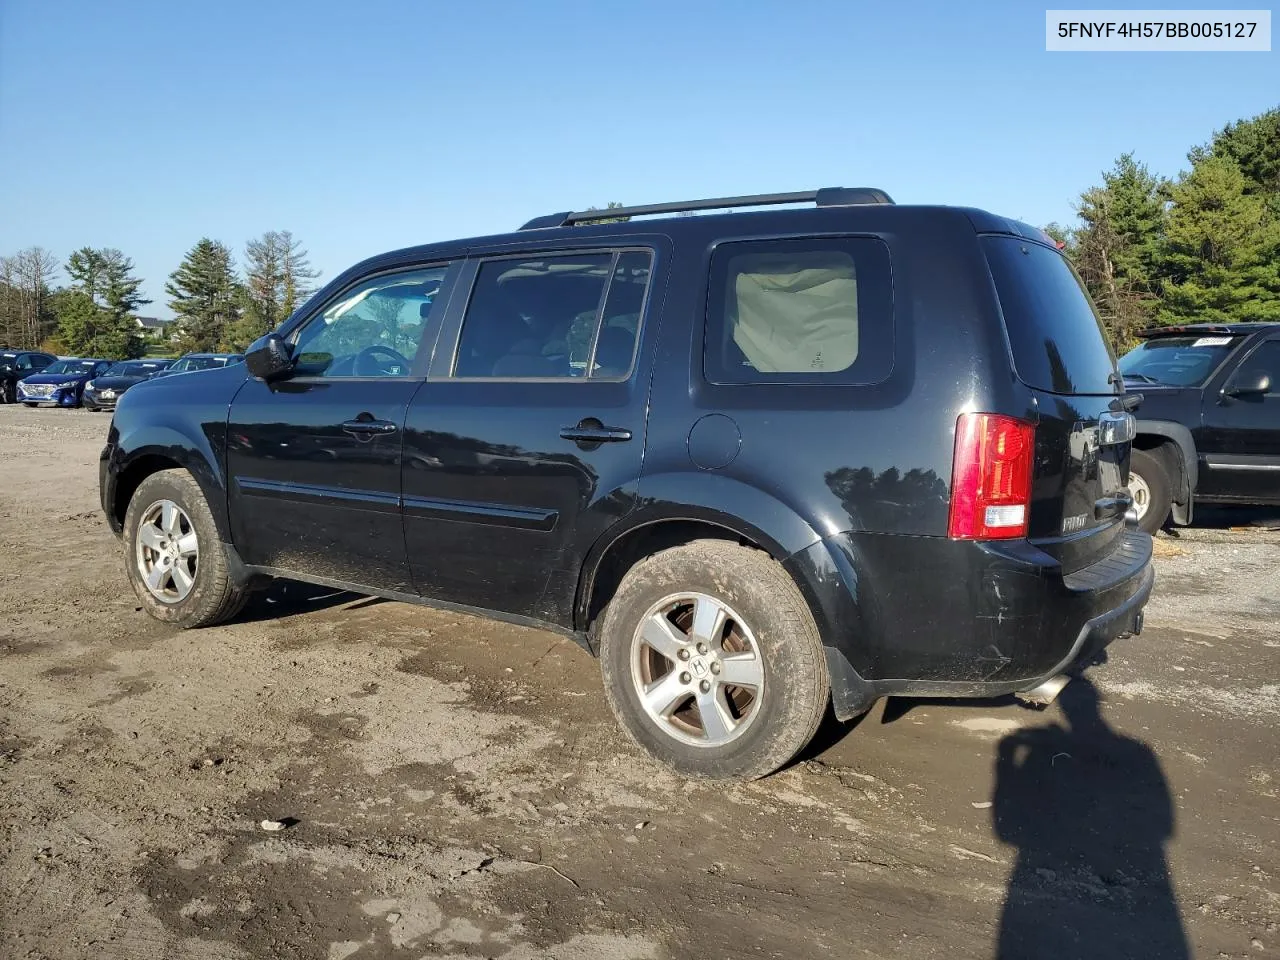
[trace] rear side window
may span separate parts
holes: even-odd
[[[710,382],[719,384],[786,383],[865,384],[883,381],[891,370],[893,345],[892,290],[888,249],[874,238],[825,238],[819,239],[736,242],[721,244],[712,257],[704,354],[704,374]]]
[[[1099,318],[1079,278],[1062,255],[1046,247],[1010,236],[983,236],[982,241],[997,292],[1018,378],[1032,388],[1060,394],[1114,394],[1115,358]]]

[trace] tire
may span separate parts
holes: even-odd
[[[599,631],[604,689],[613,713],[624,730],[641,747],[679,773],[689,777],[717,779],[757,779],[776,771],[808,744],[820,724],[828,702],[830,686],[821,639],[806,602],[791,577],[765,553],[731,543],[705,539],[663,551],[640,561],[628,572],[603,613]],[[727,618],[722,630],[699,628],[697,633],[716,638],[700,648],[692,631],[695,616],[710,625],[719,611]],[[719,696],[722,710],[709,727],[698,704]],[[646,686],[665,710],[646,708],[640,695]],[[735,686],[717,678],[730,674],[759,684]],[[649,642],[651,636],[668,652],[661,656]],[[709,693],[699,690],[703,683],[711,684]]]
[[[13,395],[14,391],[9,382],[5,381],[0,381],[0,404],[6,404],[13,403],[14,399]]]
[[[1172,502],[1172,484],[1162,458],[1156,451],[1148,451],[1133,449],[1131,455],[1129,490],[1139,515],[1139,525],[1142,530],[1153,535],[1159,531],[1169,516]]]
[[[227,555],[205,497],[195,479],[184,469],[171,469],[151,474],[138,486],[128,506],[124,522],[124,553],[127,575],[144,610],[154,618],[185,628],[209,626],[231,619],[243,608],[250,591],[236,587],[230,576]],[[158,574],[160,596],[148,586],[143,568]],[[157,533],[162,542],[173,547],[172,553],[153,546]],[[167,513],[166,502],[177,509],[176,523],[166,522],[176,514]],[[143,526],[151,527],[152,534],[143,534]],[[187,537],[194,532],[195,542]]]

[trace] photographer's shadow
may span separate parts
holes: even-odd
[[[1188,958],[1190,954],[1171,883],[1164,848],[1174,830],[1173,801],[1156,755],[1147,745],[1113,731],[1100,714],[1097,689],[1085,678],[1069,682],[1058,701],[1067,722],[1023,730],[1005,737],[999,744],[993,809],[994,829],[1000,840],[1017,847],[1017,860],[1009,885],[1000,926],[997,955],[1000,960],[1138,958]]]

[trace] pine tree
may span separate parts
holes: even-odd
[[[1244,193],[1264,196],[1273,212],[1280,215],[1280,106],[1251,119],[1238,121],[1225,127],[1216,133],[1208,145],[1195,148],[1189,156],[1193,166],[1211,156],[1232,160],[1237,164],[1245,178]]]
[[[58,329],[58,339],[65,349],[76,354],[117,359],[135,358],[142,355],[145,347],[136,319],[136,309],[151,302],[140,294],[142,279],[133,276],[134,263],[119,250],[112,248],[95,249],[86,247],[74,252],[68,259],[65,269],[72,282],[69,296],[61,307]]]
[[[245,279],[241,289],[242,297],[242,311],[240,317],[228,330],[226,340],[237,350],[242,350],[255,340],[276,327],[280,323],[283,280],[283,253],[280,248],[277,232],[269,231],[260,238],[248,241],[245,250]]]
[[[1212,154],[1198,154],[1192,168],[1171,190],[1172,205],[1168,217],[1161,267],[1165,276],[1164,299],[1159,318],[1162,323],[1280,320],[1280,221],[1267,194],[1250,189],[1250,181],[1232,159]]]
[[[288,231],[268,231],[259,238],[247,242],[245,252],[245,282],[243,286],[243,310],[240,320],[229,330],[227,338],[237,349],[243,349],[254,340],[279,326],[311,293],[311,282],[320,274],[310,267],[306,252]]]
[[[301,247],[301,243],[294,239],[290,231],[280,231],[277,235],[278,245],[283,252],[283,293],[281,305],[282,319],[286,318],[307,300],[314,291],[313,281],[320,276],[320,271],[312,268],[307,251]]]
[[[1071,235],[1070,253],[1118,349],[1123,351],[1133,342],[1135,332],[1154,321],[1160,303],[1157,270],[1165,218],[1163,193],[1168,187],[1130,154],[1120,156],[1111,170],[1103,174],[1103,185],[1083,191],[1076,209],[1083,225]]]
[[[240,318],[241,288],[236,276],[231,251],[224,244],[203,237],[186,255],[180,265],[170,276],[165,288],[171,298],[168,305],[175,313],[180,330],[180,348],[186,352],[205,352],[219,350],[229,343],[229,337]]]

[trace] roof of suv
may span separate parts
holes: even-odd
[[[1011,234],[1061,250],[1062,246],[1040,228],[976,208],[942,205],[899,205],[882,189],[871,187],[830,187],[809,191],[716,198],[556,213],[534,218],[511,232],[441,241],[393,250],[367,258],[331,280],[325,287],[333,290],[373,267],[391,267],[452,251],[516,243],[523,239],[602,238],[630,234],[666,234],[723,229],[726,234],[745,234],[757,229],[773,229],[762,224],[762,218],[828,217],[834,212],[863,213],[872,216],[922,220],[929,217],[967,218],[974,232]],[[712,216],[693,216],[699,212],[712,212]],[[773,210],[743,209],[774,206]],[[812,203],[812,207],[798,208],[794,205]]]

